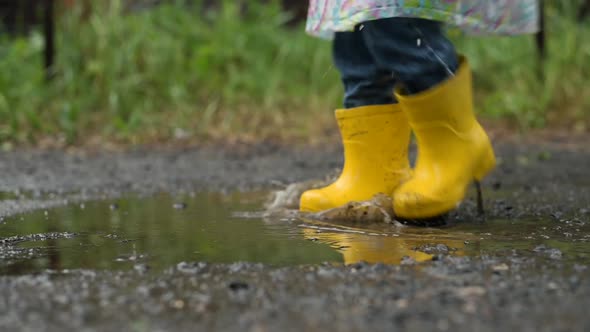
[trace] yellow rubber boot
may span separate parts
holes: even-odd
[[[300,210],[307,212],[317,212],[341,206],[351,201],[359,201],[368,200],[378,193],[390,195],[399,184],[409,178],[410,171],[408,159],[408,149],[410,133],[409,123],[399,105],[375,105],[336,111],[336,117],[343,141],[345,162],[341,175],[335,182],[326,187],[304,192],[300,200]]]
[[[475,117],[473,110],[471,72],[468,64],[465,58],[461,58],[459,68],[454,77],[427,91],[414,95],[403,95],[400,90],[396,90],[396,97],[407,116],[417,139],[418,157],[412,178],[397,189],[393,195],[394,209],[396,216],[409,219],[418,219],[435,217],[454,209],[464,198],[467,187],[472,181],[483,179],[495,166],[495,157],[489,138]]]

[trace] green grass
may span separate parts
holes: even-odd
[[[539,64],[532,36],[471,38],[457,38],[457,48],[469,56],[474,67],[476,103],[480,112],[485,115],[498,118],[506,118],[511,120],[522,128],[551,126],[558,126],[585,132],[589,130],[590,120],[590,19],[580,24],[574,20],[578,6],[574,0],[548,8],[548,57],[545,63]],[[543,67],[544,75],[540,74]]]
[[[76,12],[68,12],[60,18],[58,56],[54,82],[46,85],[41,68],[43,41],[38,32],[20,39],[0,39],[0,141],[5,144],[36,144],[47,140],[61,144],[84,144],[91,142],[149,143],[179,139],[200,140],[229,137],[260,138],[299,138],[320,137],[326,128],[333,129],[332,110],[339,106],[342,90],[337,73],[331,62],[330,43],[306,36],[302,28],[286,28],[283,24],[287,18],[276,6],[251,4],[249,11],[241,17],[235,1],[224,1],[221,10],[204,13],[200,9],[172,4],[125,15],[118,0],[100,2],[91,16],[84,19]],[[459,50],[469,56],[475,70],[476,98],[479,112],[487,116],[510,119],[523,128],[556,125],[585,131],[590,123],[590,23],[575,24],[573,7],[550,9],[550,52],[546,68],[546,81],[539,80],[534,47],[531,36],[504,38],[479,38],[455,36]]]

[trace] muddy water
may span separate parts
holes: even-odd
[[[458,256],[479,256],[483,255],[496,256],[518,255],[524,257],[533,255],[555,260],[567,260],[580,263],[587,263],[590,259],[590,225],[579,221],[557,220],[540,220],[533,218],[515,220],[488,220],[484,222],[478,221],[447,226],[439,228],[419,228],[409,227],[397,228],[385,225],[361,226],[340,225],[336,226],[324,223],[309,222],[302,225],[306,237],[329,244],[342,253],[345,263],[352,263],[362,260],[375,263],[380,262],[394,264],[405,262],[430,260],[440,254],[446,254]]]
[[[475,221],[438,228],[417,228],[386,225],[359,225],[323,223],[286,217],[265,218],[261,212],[266,195],[262,193],[224,195],[218,194],[203,194],[180,196],[161,195],[150,197],[134,197],[111,201],[89,202],[4,219],[0,223],[0,274],[33,273],[46,270],[83,269],[160,269],[186,261],[227,262],[243,261],[264,263],[277,266],[326,262],[351,263],[362,261],[398,264],[402,262],[428,261],[440,254],[461,256],[466,255],[540,255],[548,259],[590,262],[590,225],[578,220],[542,220],[536,219]]]

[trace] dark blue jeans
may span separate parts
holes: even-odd
[[[344,107],[349,108],[371,105],[396,103],[393,93],[394,86],[401,85],[406,93],[413,94],[426,90],[442,82],[454,74],[458,66],[458,59],[453,45],[445,36],[442,23],[435,21],[411,18],[392,18],[370,21],[358,25],[353,32],[337,32],[333,45],[333,53],[335,64],[339,71],[345,88]]]

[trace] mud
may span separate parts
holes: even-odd
[[[503,143],[496,146],[502,163],[484,184],[488,220],[501,220],[523,226],[522,231],[549,237],[541,244],[534,242],[513,248],[507,240],[501,250],[483,250],[471,256],[454,255],[456,249],[443,243],[420,244],[420,249],[434,258],[425,262],[408,257],[399,265],[357,263],[349,265],[331,263],[282,267],[248,263],[213,264],[200,262],[177,262],[164,269],[151,269],[149,264],[135,263],[132,269],[117,271],[94,269],[57,269],[16,276],[0,275],[0,331],[85,331],[137,330],[164,331],[221,330],[225,331],[322,330],[354,331],[403,329],[413,331],[433,330],[480,331],[510,330],[529,331],[589,331],[590,277],[587,262],[590,244],[583,242],[585,227],[590,221],[590,179],[588,175],[590,153],[583,150],[568,150],[545,145]],[[206,148],[170,151],[139,150],[122,153],[69,154],[61,152],[20,151],[0,154],[0,191],[7,193],[0,205],[0,215],[11,219],[18,213],[100,198],[112,199],[130,193],[147,196],[162,192],[181,195],[206,191],[225,192],[280,188],[286,184],[326,176],[341,164],[339,148],[291,148],[262,143],[256,146],[220,149]],[[486,221],[478,218],[474,201],[470,197],[450,218],[452,226],[479,223],[486,228]],[[567,238],[567,232],[575,236],[561,248],[550,240],[552,235]],[[536,229],[530,220],[543,220],[553,223],[549,230]],[[63,238],[75,236],[74,232],[48,233],[36,236]],[[2,241],[13,242],[20,239],[7,237]],[[568,243],[575,248],[574,254],[567,248]],[[8,255],[0,246],[0,256]],[[506,231],[504,239],[513,235]]]

